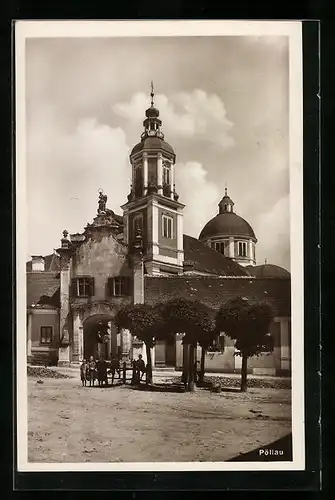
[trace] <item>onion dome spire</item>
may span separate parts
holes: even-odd
[[[145,111],[146,119],[143,121],[144,131],[141,136],[142,140],[148,137],[158,137],[164,140],[164,135],[161,129],[162,122],[159,118],[159,110],[155,107],[154,98],[155,97],[153,81],[151,81],[151,93],[150,91],[151,100],[150,107]]]

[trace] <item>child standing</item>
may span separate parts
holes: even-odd
[[[80,366],[80,371],[81,381],[83,386],[86,386],[87,382],[88,369],[88,365],[86,359],[83,359],[83,360]]]
[[[88,365],[89,381],[90,387],[93,386],[94,386],[94,382],[96,377],[96,363],[93,356],[90,356],[89,364]]]
[[[108,384],[107,379],[107,364],[103,356],[100,356],[100,360],[98,360],[96,365],[97,367],[97,371],[98,381],[99,387],[102,387],[104,383],[106,385]]]

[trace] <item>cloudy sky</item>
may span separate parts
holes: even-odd
[[[108,196],[108,206],[119,214],[128,194],[131,176],[129,152],[140,138],[144,113],[150,102],[150,80],[154,81],[157,108],[159,108],[166,140],[172,145],[177,154],[176,189],[186,207],[184,211],[184,233],[197,237],[205,223],[216,214],[226,183],[237,213],[251,224],[258,239],[256,253],[257,263],[269,262],[289,268],[288,81],[288,45],[286,37],[188,37],[64,39],[28,39],[26,47],[26,70],[28,254],[48,254],[59,246],[62,231],[81,232],[96,214],[98,189],[102,187]]]

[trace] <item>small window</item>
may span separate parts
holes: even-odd
[[[51,326],[41,326],[40,329],[40,344],[46,345],[47,344],[51,344],[52,342],[52,333],[53,327]]]
[[[89,297],[94,295],[94,278],[90,277],[80,277],[72,279],[72,282],[73,296],[78,297]]]
[[[142,196],[143,184],[143,175],[142,164],[140,163],[134,166],[134,184],[135,196],[139,197]]]
[[[119,276],[117,277],[109,278],[108,282],[109,292],[109,296],[123,296],[130,295],[130,278],[128,277]]]
[[[215,250],[219,252],[221,252],[221,243],[219,242],[215,242]]]
[[[169,216],[165,215],[163,215],[162,218],[162,236],[165,238],[172,239],[173,237],[173,218]]]
[[[134,217],[133,222],[134,232],[136,232],[139,228],[142,232],[143,228],[143,218],[142,214],[139,214]]]
[[[172,184],[171,183],[171,170],[170,165],[166,164],[164,164],[163,169],[163,184],[168,185]]]
[[[245,242],[238,242],[238,255],[242,257],[247,257],[247,243]]]
[[[226,256],[228,256],[229,252],[229,241],[227,240],[222,241],[224,242],[216,242],[213,244],[213,248],[217,251],[225,255]]]

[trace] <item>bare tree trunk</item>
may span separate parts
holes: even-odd
[[[190,350],[189,361],[189,379],[188,388],[190,392],[194,392],[195,368],[195,350],[196,348],[193,344],[189,346]]]
[[[148,344],[144,344],[146,345],[147,365],[146,370],[147,370],[146,377],[146,383],[148,384],[152,384],[153,379],[152,370],[152,364],[151,349],[149,345]]]
[[[205,360],[206,350],[203,346],[201,352],[200,370],[199,378],[199,382],[203,383],[204,382],[205,370]]]
[[[247,391],[247,369],[248,357],[242,350],[242,358],[241,377],[241,391],[243,392]]]
[[[188,344],[183,344],[183,365],[182,380],[186,388],[188,388],[189,380],[189,359],[190,345]]]

